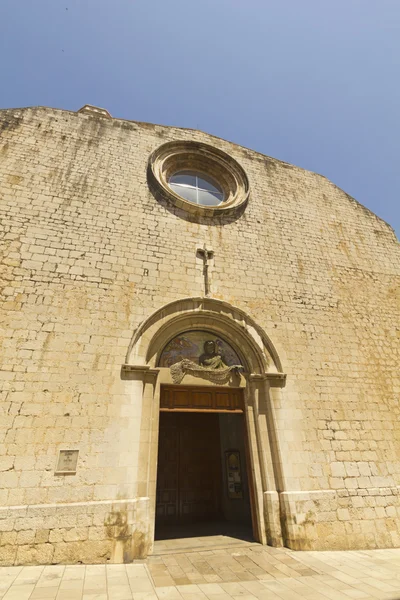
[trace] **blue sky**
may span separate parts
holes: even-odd
[[[197,128],[324,175],[392,225],[400,234],[400,172],[399,159],[400,119],[400,0],[36,0],[0,0],[1,108],[40,105],[75,110],[87,103],[105,107],[114,117]]]

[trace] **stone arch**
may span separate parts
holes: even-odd
[[[282,373],[282,365],[277,351],[271,340],[265,332],[254,320],[242,310],[226,302],[215,299],[198,297],[181,299],[170,303],[157,310],[151,315],[136,329],[131,340],[126,357],[126,365],[146,365],[153,369],[157,366],[159,355],[166,344],[180,331],[191,329],[206,329],[221,335],[234,347],[238,348],[240,354],[245,357],[246,369],[249,373],[259,374],[268,373]]]

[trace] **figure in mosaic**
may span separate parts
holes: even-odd
[[[221,354],[220,350],[215,341],[211,340],[207,340],[204,344],[204,352],[199,358],[199,365],[205,367],[209,369],[219,369],[229,367],[225,363]]]
[[[162,365],[170,366],[171,375],[174,383],[180,383],[186,374],[207,379],[217,384],[223,385],[231,379],[232,373],[237,374],[243,369],[238,357],[231,347],[225,342],[219,339],[213,340],[209,338],[204,340],[204,335],[207,332],[192,332],[197,335],[191,336],[200,344],[198,337],[203,336],[203,340],[201,340],[203,351],[199,357],[199,345],[189,342],[190,331],[188,333],[173,340],[167,346],[161,356],[160,363]],[[192,351],[197,348],[197,356]],[[227,350],[228,358],[224,357]],[[177,347],[177,339],[179,339],[179,343]],[[176,360],[179,356],[181,360]]]

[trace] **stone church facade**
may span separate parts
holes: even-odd
[[[399,246],[392,228],[325,178],[198,131],[113,119],[105,110],[87,106],[76,113],[40,107],[0,111],[1,318],[0,517],[0,564],[26,564],[127,562],[152,554],[156,523],[219,517],[235,523],[247,521],[256,542],[302,550],[400,547],[399,292]]]

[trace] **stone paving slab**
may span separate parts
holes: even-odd
[[[0,567],[0,600],[274,600],[347,600],[351,599],[370,600],[400,600],[400,549],[393,550],[317,552],[297,552],[252,544],[245,546],[190,551],[154,555],[144,562],[125,565],[71,565],[8,567]]]

